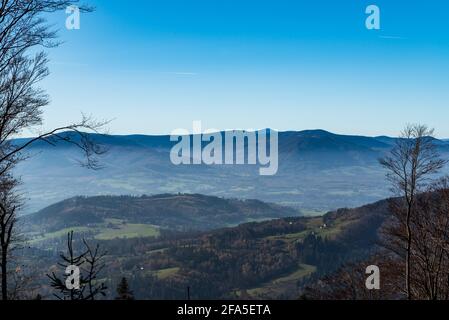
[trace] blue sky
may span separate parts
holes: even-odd
[[[449,137],[449,3],[443,0],[395,1],[332,0],[298,1],[270,0],[161,0],[101,1],[90,1],[96,8],[95,12],[81,15],[81,30],[64,30],[66,14],[62,12],[51,17],[51,22],[61,29],[60,35],[64,45],[50,51],[51,76],[41,84],[49,92],[52,102],[45,110],[45,124],[48,128],[63,124],[85,112],[100,118],[114,119],[109,128],[113,134],[166,134],[177,128],[191,129],[192,121],[201,119],[204,128],[228,129],[232,128],[253,129],[269,127],[281,130],[298,130],[320,128],[339,133],[370,135],[396,135],[405,123],[420,122],[436,128],[438,136]],[[365,25],[365,8],[372,3],[380,7],[381,13],[381,30],[366,30]]]

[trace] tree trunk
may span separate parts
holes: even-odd
[[[1,278],[2,296],[2,300],[4,301],[8,300],[7,289],[7,248],[2,248],[2,252],[1,259],[2,257],[1,266]]]
[[[407,299],[411,301],[411,275],[410,271],[411,267],[411,251],[412,237],[411,228],[410,224],[412,208],[410,204],[408,207],[406,223],[407,244],[406,253],[406,271],[405,269],[406,275],[406,291]]]

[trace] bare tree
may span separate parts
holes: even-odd
[[[0,71],[2,71],[15,59],[31,48],[38,46],[51,47],[59,44],[54,41],[57,36],[56,30],[52,30],[45,19],[44,14],[60,11],[65,9],[71,5],[75,5],[80,2],[77,0],[28,0],[24,1],[16,0],[0,0]],[[84,5],[79,5],[80,9],[84,11],[89,11],[93,9]]]
[[[94,157],[102,152],[101,148],[94,144],[85,132],[97,132],[106,122],[94,121],[91,117],[83,116],[81,121],[72,123],[50,130],[37,133],[37,137],[19,145],[13,144],[9,141],[27,129],[34,128],[42,124],[42,108],[49,103],[48,95],[42,89],[38,87],[38,83],[48,75],[47,58],[45,52],[39,52],[33,56],[29,53],[38,51],[38,47],[45,48],[57,46],[59,43],[55,41],[57,34],[56,30],[52,30],[45,18],[46,14],[61,10],[78,3],[78,1],[58,0],[29,0],[25,1],[13,0],[1,0],[0,5],[0,174],[8,169],[23,158],[22,151],[36,141],[42,140],[54,145],[57,141],[69,142],[77,146],[84,152],[86,160],[85,165],[94,169],[98,164]],[[77,135],[60,135],[64,131],[73,131]],[[91,11],[92,7],[80,6],[81,11]]]
[[[410,252],[410,281],[411,297],[418,299],[435,300],[449,298],[449,257],[447,253],[449,249],[449,178],[444,178],[431,184],[426,192],[417,195],[415,205],[410,220],[410,229],[413,236],[411,241]],[[401,207],[399,199],[392,199],[391,204],[392,219],[384,227],[382,231],[384,238],[384,245],[389,251],[394,253],[399,259],[403,259],[406,255],[408,241],[404,219],[404,211]]]
[[[69,6],[79,4],[78,0],[0,0],[0,180],[4,182],[9,181],[16,181],[10,176],[11,171],[17,163],[27,158],[26,149],[37,141],[43,141],[52,145],[56,145],[60,142],[70,143],[79,148],[84,154],[82,164],[89,168],[96,169],[100,167],[97,157],[106,151],[94,142],[89,133],[96,132],[103,128],[107,121],[96,121],[92,117],[83,115],[80,121],[72,122],[50,130],[39,130],[43,122],[43,107],[49,104],[49,97],[39,84],[49,74],[47,57],[45,50],[59,45],[57,38],[57,31],[52,28],[46,20],[46,15],[65,9]],[[8,255],[11,250],[11,240],[15,232],[17,206],[11,204],[13,195],[5,195],[0,207],[1,220],[0,225],[1,232],[0,236],[2,251],[2,271],[7,269]],[[13,143],[13,139],[21,135],[26,130],[34,130],[35,138],[29,139],[22,143]],[[7,272],[2,272],[2,297],[7,299]],[[84,12],[91,11],[90,7],[83,5],[79,5],[79,9]],[[1,189],[6,191],[11,189]]]
[[[440,158],[437,148],[434,143],[433,135],[434,131],[423,125],[407,125],[388,156],[380,160],[381,165],[387,170],[387,177],[392,184],[393,190],[402,198],[396,204],[394,208],[397,214],[399,224],[403,226],[405,233],[405,293],[408,299],[412,299],[411,276],[411,261],[413,236],[412,229],[412,217],[416,212],[416,205],[417,195],[424,190],[430,181],[430,178],[445,166],[446,161]]]
[[[328,275],[308,287],[304,294],[304,298],[311,299],[347,299],[351,300],[368,299],[403,299],[407,293],[404,287],[405,264],[408,245],[408,238],[405,215],[404,202],[403,198],[395,198],[390,200],[390,207],[391,215],[384,223],[380,230],[381,242],[384,248],[362,263],[346,265],[335,273]],[[449,300],[449,176],[431,183],[426,190],[417,194],[410,220],[410,228],[412,236],[410,248],[410,290],[411,298],[422,300]],[[381,290],[369,291],[364,286],[364,267],[371,264],[379,266],[381,273]]]

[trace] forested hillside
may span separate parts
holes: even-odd
[[[24,218],[23,224],[28,234],[32,236],[32,240],[47,239],[63,234],[68,229],[94,236],[108,235],[112,237],[129,237],[144,236],[153,231],[157,233],[159,229],[165,229],[181,231],[198,230],[208,230],[237,225],[246,222],[264,220],[283,217],[300,216],[300,211],[287,207],[255,200],[247,200],[227,199],[196,194],[163,194],[151,196],[116,196],[76,197],[57,203]]]
[[[377,231],[383,221],[388,210],[386,200],[374,204],[355,209],[343,209],[329,213],[322,217],[299,217],[285,218],[262,222],[247,223],[233,228],[225,228],[207,232],[193,233],[162,231],[157,237],[99,240],[100,246],[108,252],[104,275],[111,287],[115,287],[118,276],[126,276],[137,297],[144,299],[156,299],[167,298],[182,299],[186,297],[186,287],[190,288],[192,298],[269,298],[297,298],[306,284],[323,275],[335,270],[344,263],[365,258],[376,249]],[[42,250],[34,249],[33,254],[40,256],[40,267],[44,272],[50,264],[56,269],[57,253],[65,248],[65,236],[52,240],[52,249]],[[44,288],[44,293],[46,283],[43,277]]]

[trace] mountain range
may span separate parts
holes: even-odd
[[[170,160],[170,151],[175,142],[170,141],[170,136],[129,135],[125,136],[91,134],[92,139],[109,151],[99,159],[104,168],[96,171],[81,168],[76,161],[83,156],[72,144],[62,143],[52,146],[42,141],[33,144],[28,151],[30,158],[18,166],[17,173],[23,180],[23,191],[27,198],[27,213],[35,212],[51,204],[76,196],[127,195],[139,196],[144,194],[151,195],[167,193],[175,194],[179,193],[202,194],[220,197],[247,199],[257,199],[300,209],[303,214],[316,214],[343,207],[354,207],[385,198],[390,195],[385,179],[385,173],[378,163],[378,159],[391,149],[396,139],[384,136],[374,137],[354,136],[334,134],[323,130],[279,132],[279,170],[275,176],[260,176],[258,170],[259,166],[249,165],[173,165]],[[444,157],[449,157],[449,141],[434,139]],[[19,139],[12,142],[18,144],[25,143],[26,139]]]

